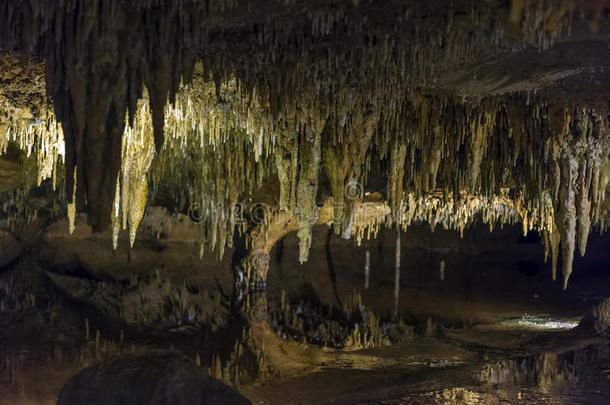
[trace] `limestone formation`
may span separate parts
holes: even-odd
[[[112,226],[115,246],[119,230],[128,228],[132,245],[149,198],[161,196],[170,209],[190,213],[200,225],[201,256],[211,251],[220,256],[238,235],[264,220],[255,211],[264,203],[263,213],[283,210],[296,219],[301,262],[307,260],[317,205],[332,196],[335,232],[358,240],[375,234],[354,233],[355,214],[370,192],[388,202],[389,212],[376,212],[377,225],[395,225],[404,229],[414,220],[460,230],[481,219],[490,225],[519,222],[525,231],[541,231],[555,270],[561,250],[562,276],[567,287],[576,248],[584,255],[590,231],[607,226],[605,195],[610,177],[610,144],[605,72],[610,65],[607,53],[590,51],[603,48],[607,22],[603,4],[565,0],[553,5],[543,1],[436,2],[432,5],[336,0],[333,4],[265,1],[185,0],[162,2],[152,0],[88,2],[35,0],[25,3],[0,0],[0,47],[9,49],[0,56],[8,79],[22,81],[26,90],[0,85],[0,152],[14,144],[37,159],[37,184],[50,177],[66,194],[69,218],[84,210],[95,232]],[[44,69],[46,87],[37,81]]]

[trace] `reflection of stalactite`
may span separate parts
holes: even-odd
[[[370,267],[370,252],[368,248],[367,248],[365,252],[365,262],[364,269],[365,279],[364,288],[365,290],[369,288]]]
[[[245,241],[245,237],[235,237],[236,241],[234,243],[234,249],[231,262],[231,266],[233,273],[233,287],[231,297],[231,309],[234,314],[239,314],[241,311],[244,299],[247,293],[248,283],[246,276],[246,272],[244,268],[243,263],[247,253]]]
[[[394,315],[398,316],[399,295],[400,285],[401,256],[401,231],[397,229],[395,252],[395,269],[394,292]]]
[[[276,255],[275,258],[279,268],[279,273],[281,277],[283,273],[283,267],[282,262],[283,264],[284,248],[284,238],[281,238],[277,243],[276,251]]]
[[[338,291],[337,280],[334,263],[333,261],[331,249],[331,243],[333,231],[329,227],[325,244],[325,247],[327,263],[332,289],[337,303],[340,307],[342,304],[340,295]]]

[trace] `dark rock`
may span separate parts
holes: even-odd
[[[4,230],[0,230],[0,267],[4,266],[10,263],[16,259],[21,253],[22,249],[21,245],[15,238],[12,234]]]
[[[57,405],[162,405],[251,404],[249,400],[231,388],[208,376],[206,372],[192,361],[177,352],[169,351],[148,351],[146,352],[126,354],[109,359],[99,364],[85,369],[66,383],[58,397]]]
[[[589,309],[579,324],[579,328],[591,331],[595,334],[610,337],[610,296]]]

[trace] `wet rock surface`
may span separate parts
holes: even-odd
[[[67,382],[58,397],[57,405],[204,405],[227,404],[244,405],[252,403],[234,390],[211,377],[191,360],[176,352],[166,351],[152,351],[133,354],[121,355],[84,370]]]

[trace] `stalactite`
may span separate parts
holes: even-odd
[[[403,194],[404,170],[406,154],[406,145],[397,143],[392,146],[390,162],[391,166],[390,173],[388,177],[388,184],[387,188],[391,203],[392,211],[392,216],[397,219],[400,218],[399,213],[401,199]]]
[[[465,193],[456,200],[451,193],[444,195],[435,192],[418,198],[412,193],[405,195],[401,203],[399,217],[395,219],[405,231],[409,225],[415,222],[426,222],[435,227],[439,225],[446,229],[455,229],[462,232],[479,218],[492,227],[494,223],[517,223],[520,217],[514,201],[504,195],[497,196],[489,199],[471,195]]]
[[[576,199],[575,192],[578,164],[573,157],[563,158],[561,166],[562,180],[560,187],[558,206],[557,215],[558,213],[558,227],[561,239],[562,259],[562,271],[564,283],[564,288],[567,288],[568,279],[572,271],[573,258],[576,245],[577,229],[577,223],[575,199]]]
[[[349,168],[349,156],[347,152],[347,144],[345,143],[334,147],[329,145],[324,151],[324,160],[325,170],[330,180],[331,192],[333,199],[334,215],[335,221],[333,226],[336,234],[341,234],[347,224],[351,219],[344,220],[345,205],[350,203],[349,198],[354,196],[348,196],[348,202],[345,201],[346,187],[346,179]]]
[[[155,152],[155,140],[151,114],[146,103],[140,103],[132,127],[127,125],[122,143],[122,164],[120,176],[120,213],[123,229],[129,228],[129,237],[130,245],[133,246],[138,226],[144,214],[148,193],[148,180],[147,175]]]
[[[306,137],[305,141],[301,142],[299,158],[301,167],[296,191],[297,195],[296,217],[299,226],[297,233],[299,241],[299,261],[302,263],[307,260],[309,249],[311,245],[311,231],[313,226],[317,221],[316,203],[321,157],[321,134],[324,122],[321,127],[310,128],[308,133],[300,135]]]
[[[431,190],[435,190],[439,167],[441,162],[443,142],[442,129],[440,125],[436,124],[433,128],[433,132],[434,136],[429,154],[429,179],[426,191]],[[396,181],[400,183],[402,179]],[[401,195],[400,191],[397,195]]]
[[[115,197],[111,219],[112,238],[113,244],[113,249],[117,250],[120,230],[121,228],[121,202],[120,198],[121,194],[120,179],[120,173],[117,179],[115,193]]]
[[[357,202],[353,204],[352,234],[358,245],[360,245],[363,239],[369,239],[376,238],[381,227],[389,222],[388,220],[391,216],[390,208],[386,203],[372,202]]]
[[[240,203],[246,211],[260,201],[278,207],[297,217],[301,261],[306,260],[311,240],[311,227],[317,220],[316,202],[328,196],[320,179],[329,180],[333,204],[335,231],[358,241],[375,235],[382,224],[397,223],[404,231],[411,223],[422,221],[460,231],[480,220],[490,225],[521,222],[524,232],[535,229],[544,233],[546,251],[555,259],[562,244],[564,283],[569,276],[575,245],[583,255],[590,230],[605,223],[604,199],[610,176],[607,100],[556,97],[553,89],[490,95],[468,100],[434,88],[434,80],[446,67],[479,61],[483,57],[505,56],[530,43],[543,50],[565,34],[580,17],[574,1],[562,0],[558,7],[547,7],[544,1],[513,2],[509,11],[492,1],[478,3],[465,13],[458,5],[427,17],[425,26],[409,17],[393,17],[394,5],[387,6],[387,27],[374,26],[364,15],[375,5],[338,4],[331,10],[321,4],[305,16],[295,4],[265,4],[301,23],[284,25],[268,19],[255,28],[240,22],[239,2],[182,0],[166,4],[148,0],[127,3],[111,0],[102,5],[32,1],[27,6],[0,0],[0,10],[9,11],[0,17],[0,38],[34,50],[44,61],[47,72],[47,95],[53,103],[39,106],[40,112],[22,116],[0,103],[12,119],[1,123],[0,152],[10,140],[38,158],[38,182],[55,175],[65,160],[65,186],[72,218],[86,205],[89,221],[97,231],[111,223],[116,245],[120,228],[128,228],[132,245],[145,207],[149,187],[156,194],[166,193],[181,212],[189,211],[201,227],[201,252],[208,248],[220,255],[236,230],[243,231],[247,225],[233,214]],[[383,177],[386,205],[362,200],[369,176]],[[273,187],[269,199],[253,201],[269,189]],[[433,22],[439,19],[451,22],[451,29]],[[214,14],[232,7],[236,13]],[[353,184],[357,193],[345,195]],[[145,16],[146,25],[133,16]]]
[[[578,192],[576,200],[577,200],[578,234],[578,247],[581,256],[584,256],[590,231],[591,223],[591,213],[590,186],[592,181],[594,181],[591,174],[586,171],[591,170],[587,166],[587,161],[583,161],[580,166],[578,177]]]
[[[461,111],[467,107],[446,99],[440,106],[429,100],[417,99],[412,101],[420,127],[412,139],[394,140],[388,158],[390,169],[387,192],[391,204],[399,204],[395,214],[380,211],[362,216],[363,209],[354,209],[341,226],[360,240],[375,234],[379,224],[395,220],[405,229],[412,221],[423,221],[462,231],[479,215],[488,224],[523,222],[524,233],[532,229],[549,230],[555,220],[553,201],[561,200],[561,187],[565,188],[566,171],[559,155],[576,158],[577,170],[573,186],[577,221],[577,241],[582,252],[591,224],[599,223],[600,211],[608,182],[606,146],[608,142],[606,126],[594,111],[562,108],[550,103],[532,104],[508,112],[503,103],[490,99],[465,116]],[[310,128],[303,124],[300,136],[275,136],[275,148],[270,147],[274,132],[271,118],[264,118],[264,104],[254,103],[247,109],[241,105],[235,82],[230,80],[220,86],[220,94],[230,108],[217,104],[218,88],[203,77],[200,69],[193,86],[184,87],[177,95],[175,105],[167,107],[165,112],[166,144],[149,177],[155,188],[166,181],[174,191],[196,190],[188,199],[200,201],[203,220],[202,241],[221,252],[234,225],[229,222],[231,205],[241,196],[255,190],[262,178],[277,175],[280,181],[280,205],[289,210],[298,209],[312,215],[316,195],[320,160],[331,183],[331,193],[335,198],[335,213],[338,219],[345,210],[346,182],[349,174],[363,176],[369,171],[364,166],[370,142],[344,136],[344,143],[320,146],[323,133],[318,129],[313,141],[306,141]],[[116,225],[114,218],[119,212],[122,228],[129,224],[132,241],[145,204],[147,183],[145,177],[154,152],[151,117],[144,97],[131,125],[125,127],[121,175],[116,186],[120,188],[119,211],[113,211],[113,230]],[[524,169],[510,169],[511,180],[526,185],[522,190],[511,191],[506,180],[507,167],[514,166],[514,156],[526,158]],[[540,159],[529,159],[531,149],[550,143],[557,152]],[[470,151],[464,158],[443,146],[457,143],[468,146]],[[542,140],[535,143],[526,136],[526,128],[542,128]],[[553,121],[546,124],[537,111],[545,108],[553,111]],[[416,189],[421,193],[435,185],[436,190],[418,198],[415,193],[400,194],[401,190]],[[504,125],[509,125],[509,138],[497,135],[484,142],[492,132],[505,131]],[[267,164],[274,148],[281,151],[275,165]],[[453,197],[456,186],[475,191]],[[367,129],[386,125],[375,116]],[[357,225],[377,217],[377,224],[368,228]],[[306,246],[310,228],[302,226],[301,233]],[[301,205],[292,206],[293,191],[300,196]],[[306,122],[314,117],[305,113],[294,122]],[[427,145],[422,143],[429,130],[434,134]],[[245,181],[255,169],[258,181]],[[425,159],[418,158],[420,148],[426,148]],[[572,146],[561,139],[579,139]],[[237,154],[248,158],[244,160],[230,159]],[[565,135],[574,131],[579,135],[575,138]],[[448,154],[446,161],[439,159],[443,152]],[[548,189],[539,189],[539,184],[548,185]],[[351,210],[357,201],[350,198]],[[213,158],[220,153],[228,158]],[[451,116],[449,110],[462,116]],[[259,138],[253,134],[269,134]]]
[[[276,152],[276,162],[278,175],[278,179],[280,184],[279,207],[283,210],[288,210],[295,201],[294,192],[294,178],[293,173],[296,173],[296,164],[294,164],[294,160],[296,160],[296,151],[292,151],[285,149],[282,145],[278,145]]]
[[[9,143],[14,142],[29,156],[35,154],[38,168],[37,183],[39,187],[43,181],[50,178],[53,180],[53,184],[56,184],[58,174],[57,172],[63,163],[65,151],[64,144],[63,132],[60,125],[56,122],[53,112],[45,109],[43,117],[31,121],[13,117],[6,123],[5,132],[0,134],[0,155],[6,153]]]
[[[558,261],[560,245],[560,238],[561,238],[559,230],[557,226],[554,226],[549,236],[551,237],[549,239],[552,259],[552,278],[554,282],[557,277],[557,273]]]

